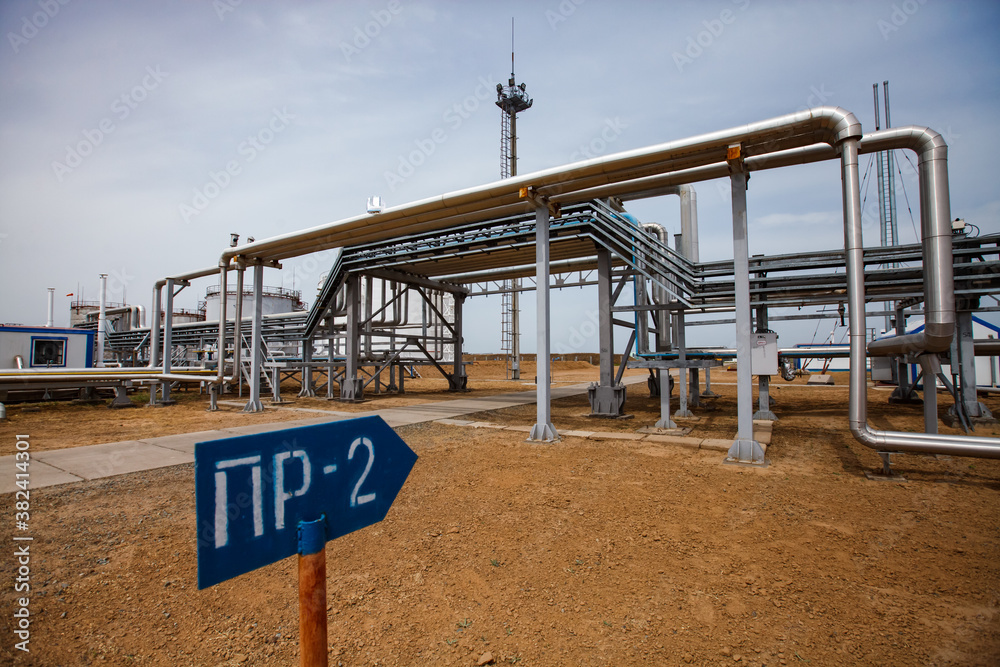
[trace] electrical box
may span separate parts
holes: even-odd
[[[778,375],[778,357],[777,334],[773,332],[764,332],[751,334],[751,371],[753,375]]]
[[[870,359],[871,367],[871,377],[872,381],[878,381],[891,382],[893,379],[892,365],[895,361],[890,357],[874,357]]]

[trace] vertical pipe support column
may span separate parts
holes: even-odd
[[[964,309],[956,311],[956,327],[955,340],[958,351],[960,386],[960,397],[966,412],[972,422],[993,422],[993,417],[987,407],[978,400],[972,312]]]
[[[599,345],[599,381],[588,386],[588,394],[591,410],[591,416],[618,417],[623,414],[626,392],[624,385],[616,384],[614,368],[612,264],[610,251],[602,247],[596,247],[598,267],[598,323]]]
[[[262,343],[263,278],[263,263],[258,259],[254,266],[253,280],[254,284],[254,312],[252,326],[250,398],[242,411],[250,413],[263,411],[263,406],[260,397],[260,386],[263,354]],[[241,345],[240,341],[235,341],[236,346]]]
[[[359,274],[350,274],[346,281],[346,324],[345,367],[344,376],[341,382],[340,401],[361,401],[363,394],[363,380],[358,377],[361,352],[360,332],[361,328],[361,283]]]
[[[674,328],[677,345],[678,361],[681,365],[678,370],[678,387],[679,391],[678,408],[674,416],[681,418],[694,418],[693,414],[689,409],[689,390],[687,369],[685,365],[687,363],[686,352],[686,336],[683,311],[676,311]]]
[[[776,421],[779,420],[771,409],[771,400],[769,394],[769,386],[770,376],[762,374],[758,376],[758,410],[754,413],[753,419]],[[760,305],[757,309],[757,328],[758,332],[762,332],[768,329],[767,310],[766,306]]]
[[[931,354],[924,354],[917,358],[922,370],[924,403],[923,401],[924,425],[925,433],[938,434],[937,395],[937,374],[941,372],[938,356]]]
[[[520,380],[521,376],[520,368],[521,364],[520,339],[519,304],[520,288],[521,282],[519,278],[514,278],[511,282],[512,287],[511,296],[512,325],[511,330],[511,346],[512,368],[511,376],[513,380]]]
[[[300,377],[301,379],[301,388],[298,397],[315,397],[315,390],[313,386],[312,373],[312,361],[313,345],[311,337],[302,340],[302,353],[303,365]]]
[[[730,169],[733,227],[735,305],[737,362],[738,432],[726,459],[730,462],[765,466],[764,450],[753,437],[752,371],[751,366],[751,313],[749,283],[749,252],[747,228],[747,205],[746,200],[747,176],[743,162],[742,147],[738,144],[729,147],[727,157]]]
[[[235,305],[234,334],[234,371],[233,375],[238,389],[238,395],[242,397],[242,384],[243,380],[242,357],[243,331],[242,333],[243,302],[245,263],[241,260],[237,260],[237,275]],[[228,321],[228,314],[220,309],[220,317]]]
[[[106,321],[106,296],[107,274],[100,274],[100,288],[99,315],[97,337],[97,354],[95,367],[104,367],[104,354]]]
[[[461,293],[453,293],[454,303],[454,358],[453,371],[449,380],[449,391],[463,392],[467,391],[467,379],[463,356],[463,307],[466,295]]]
[[[223,395],[225,388],[226,333],[226,328],[227,320],[225,314],[228,306],[227,302],[228,278],[228,263],[220,263],[220,286],[219,325],[217,359],[218,367],[217,383],[219,387],[218,391],[219,395]]]
[[[904,402],[909,399],[910,388],[909,386],[908,365],[903,356],[898,356],[896,362],[897,388],[890,397],[890,403],[894,398]],[[906,320],[904,308],[897,306],[895,310],[895,331],[897,336],[901,336],[905,334],[905,322]]]
[[[599,368],[599,386],[612,386],[614,382],[613,320],[612,305],[612,270],[610,252],[606,248],[598,246],[597,250],[598,274],[598,298]]]
[[[174,290],[175,281],[169,277],[166,281],[167,296],[166,301],[164,323],[164,330],[162,371],[165,376],[171,374],[172,357],[172,321]],[[163,381],[161,384],[162,405],[169,405],[174,403],[170,397],[170,385],[169,381]]]
[[[536,293],[537,305],[536,394],[536,421],[529,435],[529,441],[553,442],[561,439],[551,421],[550,348],[551,343],[549,298],[550,294],[550,285],[549,212],[547,206],[540,202],[536,202]]]
[[[659,383],[660,403],[660,418],[655,424],[655,428],[668,429],[672,429],[677,428],[677,424],[671,420],[670,413],[670,398],[669,375],[669,369],[657,369],[657,378]]]
[[[158,367],[160,362],[159,358],[160,352],[160,335],[161,299],[162,285],[159,283],[155,283],[152,292],[152,318],[150,330],[150,355],[149,368],[154,369]],[[150,395],[149,406],[156,406],[157,388],[157,383],[150,383]]]

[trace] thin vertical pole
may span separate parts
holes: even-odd
[[[161,331],[160,324],[162,286],[155,284],[152,292],[153,300],[151,317],[150,340],[150,362],[149,367],[154,370],[159,366],[160,344],[160,335]],[[150,383],[150,397],[149,406],[155,406],[157,394],[157,383]]]
[[[171,371],[172,351],[172,330],[173,326],[172,317],[173,313],[174,283],[174,279],[167,279],[166,286],[167,290],[164,323],[164,331],[162,371],[164,375],[169,375]],[[170,381],[162,381],[161,388],[162,404],[170,404]]]
[[[305,667],[328,667],[327,636],[327,606],[326,583],[325,520],[321,519],[311,522],[299,522],[299,556],[298,560],[300,633],[300,666]]]
[[[237,261],[237,278],[235,308],[234,335],[234,376],[238,390],[238,396],[242,397],[242,383],[243,379],[242,370],[242,327],[244,280],[245,264],[241,261]],[[220,309],[220,316],[224,321],[228,321],[228,314]],[[222,303],[220,298],[220,308]]]
[[[106,296],[107,274],[100,274],[100,290],[99,313],[97,336],[97,342],[98,352],[95,365],[97,367],[104,367],[106,316]]]
[[[263,264],[258,261],[254,268],[254,311],[252,328],[250,398],[243,412],[262,412],[263,408],[260,398],[260,383],[263,352],[262,347],[263,273]],[[241,343],[236,341],[237,346]],[[237,374],[240,369],[236,369]]]
[[[599,386],[610,387],[614,385],[614,362],[612,308],[612,267],[610,251],[602,247],[597,247],[598,272],[599,342]]]

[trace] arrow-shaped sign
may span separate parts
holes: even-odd
[[[297,529],[300,521],[324,520],[327,541],[383,520],[418,457],[381,418],[376,416],[197,443],[195,447],[196,510],[198,533],[198,588],[202,589],[298,553]]]

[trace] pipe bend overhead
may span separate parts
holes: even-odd
[[[860,152],[867,153],[896,149],[910,149],[916,153],[919,162],[935,159],[948,159],[947,143],[941,134],[927,127],[921,126],[903,126],[876,131],[863,136],[860,142]]]
[[[840,107],[824,106],[811,109],[810,112],[814,118],[822,118],[821,127],[828,134],[823,140],[832,145],[836,145],[847,139],[854,138],[859,138],[863,136],[863,131],[861,123],[853,113]]]

